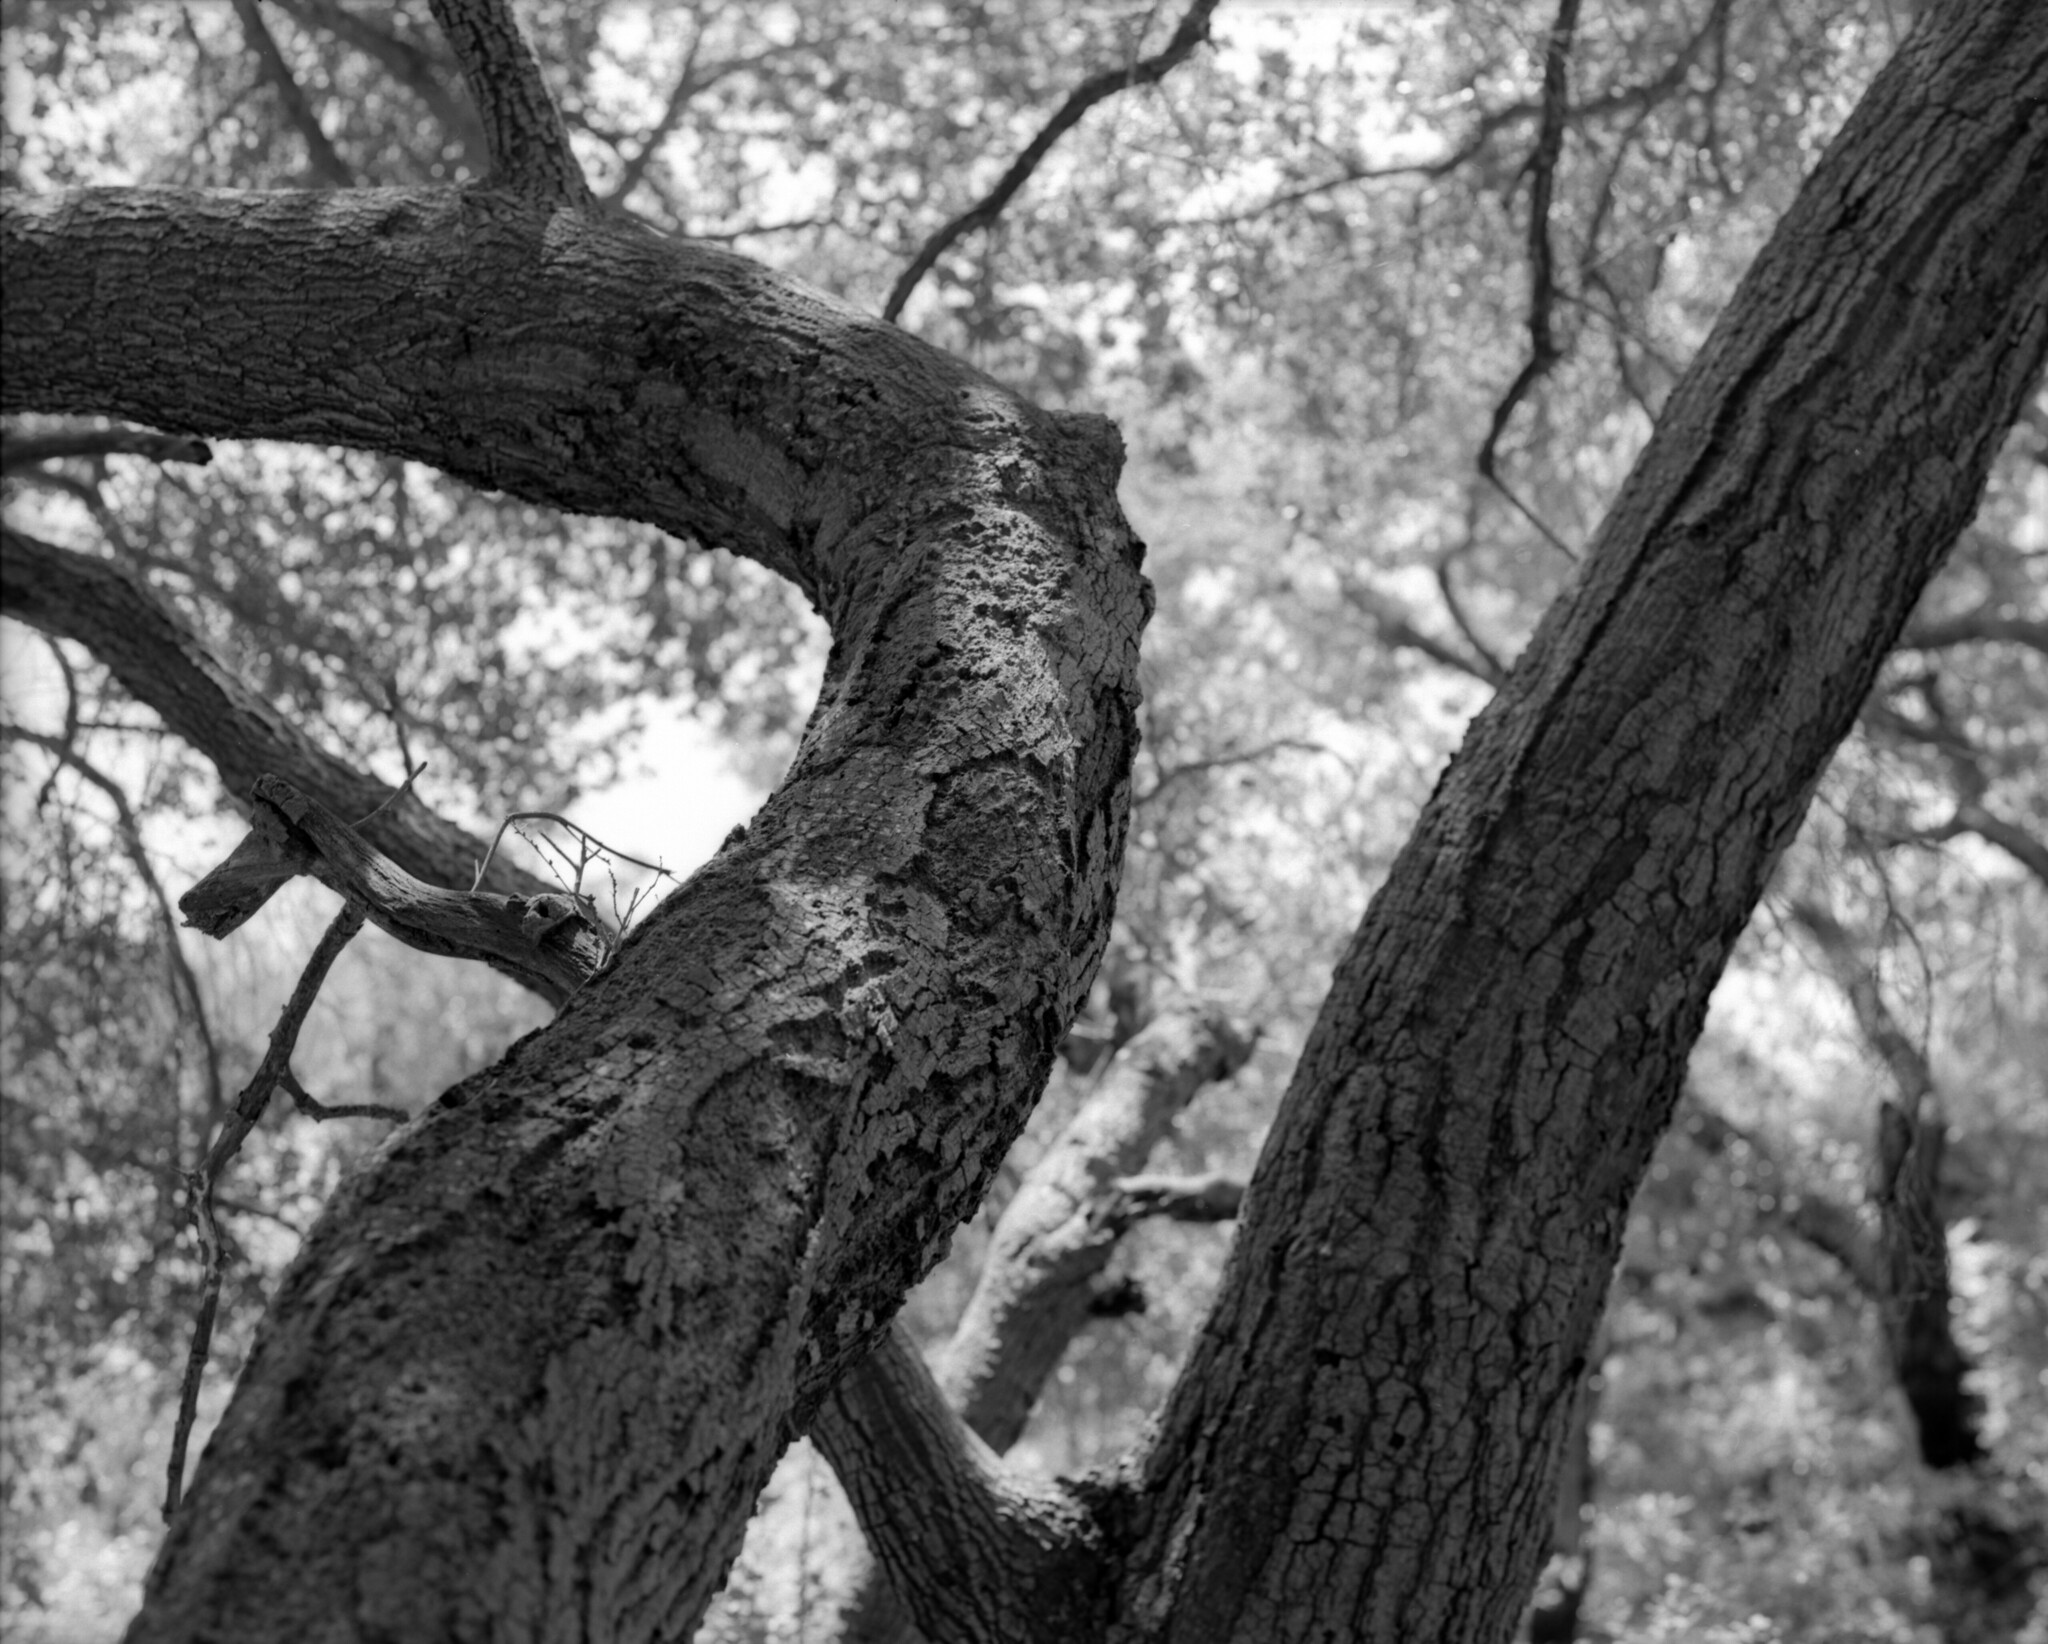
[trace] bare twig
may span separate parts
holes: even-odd
[[[607,845],[579,825],[557,813],[541,811],[512,812],[501,824],[477,869],[473,889],[480,885],[505,831],[522,823],[547,822],[565,828],[577,837],[584,850],[579,862],[575,891],[580,894],[581,870],[601,854],[673,878],[673,874],[662,865],[637,858]],[[521,829],[522,838],[530,837]]]
[[[359,828],[378,817],[412,789],[417,779],[427,767],[427,761],[421,760],[416,766],[410,763],[409,750],[402,750],[407,761],[407,771],[402,783],[353,825]],[[400,734],[402,744],[404,739],[401,725]]]
[[[987,194],[930,236],[895,283],[881,315],[893,324],[900,316],[908,298],[944,252],[968,232],[992,224],[1058,141],[1094,105],[1126,89],[1156,83],[1209,39],[1209,21],[1219,0],[1193,0],[1165,47],[1155,55],[1096,73],[1076,88]]]
[[[217,1314],[221,1284],[231,1255],[215,1215],[214,1188],[262,1116],[273,1095],[282,1088],[316,1118],[377,1117],[403,1122],[403,1112],[373,1103],[327,1108],[307,1097],[289,1066],[302,1026],[336,958],[364,924],[364,910],[354,902],[345,902],[321,937],[273,1028],[266,1053],[200,1165],[187,1175],[188,1205],[197,1226],[203,1261],[202,1296],[181,1389],[168,1466],[163,1517],[169,1522],[181,1502],[187,1450]]]

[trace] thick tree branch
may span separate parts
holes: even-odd
[[[844,1377],[828,1406],[837,1414],[815,1426],[812,1434],[846,1488],[870,1544],[921,1629],[935,1640],[1010,1640],[1018,1644],[1057,1644],[1097,1636],[1106,1617],[1100,1535],[1087,1503],[1072,1486],[1035,1483],[1003,1465],[992,1448],[967,1428],[949,1405],[913,1343],[897,1327],[886,1334],[876,1351]]]
[[[1202,1086],[1230,1076],[1250,1058],[1256,1040],[1213,1007],[1187,1004],[1165,1010],[1111,1059],[1084,1105],[1012,1197],[994,1231],[980,1277],[953,1335],[936,1356],[935,1375],[953,1408],[999,1453],[1015,1443],[1046,1379],[1086,1320],[1095,1284],[1129,1221],[1110,1185],[1140,1168],[1175,1116]]]
[[[945,1247],[1034,1103],[1108,940],[1135,742],[1136,642],[1147,610],[1135,541],[1114,500],[1122,450],[1105,419],[1045,414],[910,336],[730,255],[494,189],[279,196],[132,190],[6,202],[0,393],[7,407],[128,415],[174,429],[337,442],[407,456],[551,505],[637,518],[747,554],[797,579],[835,630],[822,697],[788,778],[751,826],[638,926],[601,982],[394,1138],[330,1205],[285,1283],[160,1561],[134,1643],[209,1633],[255,1641],[302,1629],[541,1632],[687,1632],[709,1598],[775,1456]],[[629,1419],[634,1441],[599,1469],[589,1463]],[[545,1539],[568,1522],[593,1527],[570,1544]]]
[[[932,234],[896,281],[883,308],[882,317],[892,323],[898,319],[911,294],[945,251],[968,232],[992,224],[1058,141],[1093,106],[1122,91],[1157,82],[1208,40],[1209,22],[1219,0],[1193,0],[1165,47],[1150,57],[1096,73],[1076,88],[985,196]]]
[[[432,13],[460,63],[470,95],[481,116],[494,183],[542,204],[584,207],[593,203],[593,194],[572,149],[558,107],[531,46],[512,11],[511,0],[430,0]]]

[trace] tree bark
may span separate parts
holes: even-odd
[[[1115,1052],[1070,1122],[1025,1178],[998,1221],[969,1303],[931,1372],[897,1362],[918,1349],[899,1332],[841,1382],[810,1430],[854,1504],[870,1547],[891,1558],[888,1580],[873,1560],[855,1571],[840,1615],[846,1644],[905,1644],[920,1638],[909,1609],[933,1624],[956,1621],[963,1599],[959,1571],[940,1571],[922,1551],[969,1535],[966,1525],[1007,1511],[1006,1490],[1026,1488],[959,1459],[979,1450],[903,1442],[944,1412],[994,1454],[1007,1451],[1019,1438],[1046,1382],[1088,1319],[1098,1283],[1126,1229],[1140,1216],[1153,1213],[1164,1191],[1132,1193],[1127,1173],[1142,1165],[1197,1090],[1236,1073],[1250,1058],[1257,1039],[1215,1007],[1175,1001]],[[1004,1617],[988,1614],[980,1631],[1002,1636]],[[962,1525],[932,1530],[957,1512]]]
[[[1118,1638],[1135,1640],[1506,1639],[1544,1549],[1560,1454],[1626,1215],[1729,950],[1925,582],[1971,516],[1995,451],[2048,347],[2048,12],[2030,0],[1932,10],[1847,123],[1730,304],[1603,525],[1580,578],[1470,733],[1342,962],[1254,1180],[1221,1296],[1144,1460]]]
[[[182,431],[335,441],[398,453],[544,503],[641,518],[733,547],[797,579],[834,626],[834,657],[791,776],[754,825],[650,919],[609,977],[398,1136],[336,1200],[287,1278],[155,1574],[135,1639],[681,1638],[693,1627],[769,1463],[928,1265],[1014,1135],[1099,959],[1123,836],[1142,592],[1103,425],[1038,413],[953,361],[739,260],[491,191],[266,197],[117,189],[8,206],[0,405],[121,414]],[[1253,1183],[1223,1293],[1146,1453],[1056,1540],[1105,1560],[1107,1636],[1122,1641],[1506,1639],[1543,1553],[1560,1452],[1625,1216],[1727,953],[1918,592],[1971,514],[1996,447],[2048,348],[2048,13],[2034,0],[1934,8],[1831,148],[1673,399],[1566,598],[1478,722],[1347,952]]]
[[[834,626],[827,680],[790,776],[753,826],[650,917],[609,974],[494,1067],[447,1094],[340,1193],[287,1276],[153,1575],[133,1639],[685,1638],[720,1579],[769,1465],[973,1207],[1036,1096],[1105,943],[1125,824],[1143,594],[1136,544],[1114,501],[1118,445],[1103,419],[1044,415],[962,364],[744,260],[488,191],[273,196],[117,189],[7,202],[3,401],[9,408],[115,412],[178,430],[346,443],[408,456],[551,505],[637,517],[747,553],[795,578]]]

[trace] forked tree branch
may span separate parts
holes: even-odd
[[[1219,0],[1194,0],[1165,47],[1153,56],[1099,72],[1078,86],[983,198],[931,234],[896,282],[881,313],[884,320],[897,321],[908,299],[942,254],[967,233],[993,223],[1059,140],[1096,104],[1126,89],[1157,82],[1208,40],[1210,19]]]
[[[511,0],[431,0],[431,10],[460,63],[472,98],[480,114],[495,183],[532,198],[578,208],[593,204],[594,196],[571,147],[562,117],[529,41],[512,12]]]

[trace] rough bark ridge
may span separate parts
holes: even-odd
[[[1679,389],[1593,547],[1584,573],[1469,736],[1345,957],[1253,1183],[1223,1293],[1145,1460],[1121,1637],[1177,1641],[1505,1639],[1542,1553],[1562,1441],[1632,1192],[1669,1114],[1712,987],[1776,857],[1924,583],[1973,513],[1990,462],[2048,350],[2048,11],[2033,0],[1933,9],[1832,145]]]
[[[500,191],[356,192],[305,197],[117,189],[7,202],[4,407],[117,414],[205,434],[337,442],[409,456],[543,503],[641,518],[748,554],[798,580],[834,626],[829,676],[790,777],[750,830],[657,911],[601,983],[398,1136],[336,1201],[287,1279],[158,1566],[134,1639],[685,1637],[720,1578],[769,1463],[974,1204],[1036,1095],[1104,944],[1124,828],[1143,593],[1138,547],[1113,500],[1119,450],[1101,419],[1045,416],[958,362],[743,260]]]

